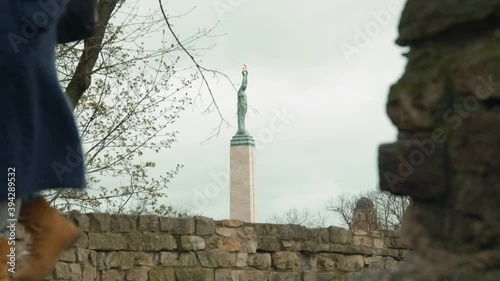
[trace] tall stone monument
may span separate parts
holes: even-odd
[[[238,124],[238,130],[231,140],[230,153],[230,218],[241,220],[247,222],[256,222],[255,180],[255,141],[249,134],[245,127],[245,119],[247,111],[247,97],[245,91],[247,87],[247,82],[248,72],[245,64],[242,72],[243,78],[242,84],[238,92],[238,102],[237,106]]]

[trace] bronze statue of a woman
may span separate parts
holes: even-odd
[[[247,78],[248,74],[247,67],[248,66],[244,65],[242,73],[243,76],[243,80],[240,88],[238,91],[238,105],[237,109],[238,121],[238,130],[236,134],[237,135],[248,135],[248,133],[245,128],[245,119],[247,111],[247,97],[245,91],[247,87]]]

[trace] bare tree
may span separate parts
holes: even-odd
[[[334,213],[340,217],[341,223],[343,226],[349,228],[352,221],[353,211],[355,207],[357,198],[355,195],[347,193],[343,193],[338,196],[330,199],[325,203],[326,210]]]
[[[311,214],[309,210],[307,209],[300,210],[296,208],[292,208],[282,213],[284,214],[277,214],[275,213],[271,219],[274,223],[281,224],[294,224],[303,225],[309,222],[311,218]]]
[[[83,211],[95,211],[145,213],[151,212],[163,214],[173,213],[172,207],[160,204],[160,200],[166,197],[166,189],[171,180],[179,171],[182,165],[174,164],[171,170],[158,177],[151,177],[150,174],[157,164],[149,160],[151,155],[171,146],[176,139],[177,131],[168,131],[168,126],[175,122],[185,107],[192,102],[187,93],[198,76],[196,71],[190,71],[189,67],[179,65],[180,55],[185,52],[194,52],[205,48],[196,46],[197,40],[211,33],[213,29],[203,29],[180,40],[175,34],[167,35],[172,26],[165,22],[164,14],[155,11],[141,14],[139,1],[109,0],[99,0],[98,5],[98,23],[92,37],[83,41],[59,46],[57,50],[57,63],[61,82],[75,110],[84,148],[88,190],[66,190],[49,191],[46,195],[53,204],[64,210],[77,208]],[[112,183],[103,183],[104,178],[113,179]],[[160,42],[154,47],[149,46],[151,41]],[[179,19],[182,15],[169,18]]]
[[[372,191],[366,194],[367,197],[371,199],[375,206],[378,216],[378,222],[379,226],[383,229],[390,229],[392,230],[399,229],[403,222],[403,218],[404,214],[407,209],[411,204],[411,198],[407,196],[397,196],[385,191],[377,191]]]
[[[377,212],[378,224],[381,229],[398,229],[402,224],[404,212],[411,204],[411,200],[409,197],[401,196],[396,196],[384,191],[374,190],[373,191],[357,194],[344,193],[327,201],[325,206],[327,210],[332,212],[339,216],[341,219],[343,226],[350,228],[353,218],[353,211],[356,205],[357,200],[362,197],[366,197],[372,201]]]
[[[324,213],[320,212],[315,213],[308,209],[304,209],[300,210],[296,208],[291,208],[284,212],[285,213],[279,214],[275,213],[270,219],[272,223],[281,224],[295,224],[313,228],[326,227],[329,225],[328,220]]]

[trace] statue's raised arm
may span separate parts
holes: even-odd
[[[247,81],[248,73],[248,72],[246,64],[244,64],[242,73],[243,77],[242,84],[240,88],[239,92],[241,91],[245,91],[247,87],[248,79]]]

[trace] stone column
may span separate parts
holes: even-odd
[[[406,213],[402,228],[402,239],[413,250],[411,255],[398,269],[392,269],[383,276],[370,276],[352,280],[387,281],[399,280],[417,281],[467,281],[471,280],[500,281],[500,101],[500,2],[488,0],[443,1],[425,0],[408,0],[400,20],[398,44],[409,47],[407,54],[408,64],[402,77],[390,88],[387,106],[387,112],[393,124],[398,128],[399,134],[396,142],[382,145],[379,150],[380,188],[394,194],[412,196],[413,204]]]
[[[235,135],[231,141],[230,154],[230,218],[252,223],[256,221],[255,194],[255,140],[250,136]]]

